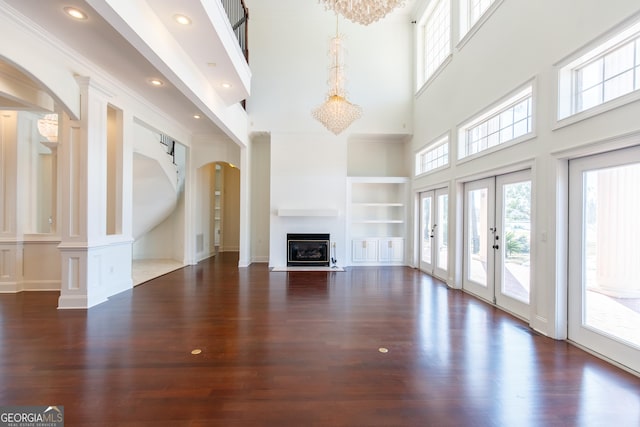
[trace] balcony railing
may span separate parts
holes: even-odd
[[[225,10],[244,55],[248,63],[248,42],[247,38],[248,32],[248,10],[245,5],[244,0],[220,0]]]

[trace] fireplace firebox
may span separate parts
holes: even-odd
[[[329,249],[330,235],[319,233],[308,233],[306,234],[287,234],[287,266],[330,266],[330,253]]]

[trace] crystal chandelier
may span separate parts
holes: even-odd
[[[351,21],[364,25],[368,25],[373,22],[377,21],[385,16],[397,7],[404,5],[405,0],[318,0],[320,4],[324,4],[325,10],[332,10],[340,14]]]
[[[341,38],[338,33],[337,16],[336,17],[336,36],[330,40],[330,45],[329,54],[331,61],[328,83],[329,87],[327,98],[324,103],[312,111],[313,117],[322,123],[325,127],[336,135],[340,133],[350,125],[354,121],[361,117],[362,113],[361,107],[351,103],[346,99],[345,82],[345,78],[343,72],[344,47]]]

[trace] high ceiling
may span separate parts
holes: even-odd
[[[189,130],[195,134],[220,134],[221,130],[204,115],[198,120],[192,117],[200,112],[194,96],[169,72],[150,54],[135,46],[135,37],[130,37],[131,30],[116,17],[104,11],[109,9],[102,0],[2,0],[64,44],[99,68],[106,70],[120,83],[182,123],[188,123]],[[230,104],[240,101],[245,96],[240,89],[242,85],[232,71],[233,66],[217,36],[211,20],[203,18],[202,2],[198,0],[147,0],[147,4],[154,15],[147,18],[165,27],[157,35],[164,38],[168,31],[203,76],[218,93],[223,102]],[[84,21],[74,21],[62,10],[67,6],[74,6],[86,12],[89,18]],[[175,22],[174,15],[179,13],[192,17],[192,24],[185,29]],[[161,87],[155,87],[149,84],[150,78],[160,78],[165,84]],[[11,108],[14,101],[3,99],[0,108]],[[221,88],[222,81],[232,83],[231,90]],[[102,8],[98,13],[90,3]]]
[[[171,67],[163,62],[124,19],[112,10],[110,4],[126,5],[128,3],[100,0],[0,0],[0,5],[4,3],[26,17],[53,37],[87,60],[97,69],[106,70],[119,83],[179,122],[186,125],[192,134],[224,134],[192,88],[178,78]],[[237,64],[229,57],[228,48],[240,49],[238,45],[224,46],[218,33],[221,25],[212,21],[206,9],[215,3],[199,0],[129,0],[140,9],[146,10],[145,23],[152,26],[163,44],[177,49],[201,79],[205,79],[224,104],[231,105],[247,97],[248,84],[243,84],[236,71]],[[324,8],[315,0],[295,0],[297,7],[304,7],[309,13],[325,14]],[[63,10],[69,5],[87,12],[88,19],[84,21],[73,21]],[[0,97],[0,108],[15,109],[21,106],[16,100]],[[185,14],[193,20],[187,27],[178,25],[173,17],[177,14]],[[158,88],[149,84],[150,78],[158,78],[164,81],[164,85]],[[415,0],[406,0],[403,13],[414,8]],[[226,90],[221,87],[222,82],[231,83],[232,87]],[[287,1],[279,0],[274,6],[282,7]],[[252,2],[265,0],[244,0],[250,9]],[[202,119],[194,119],[194,114],[200,114]],[[303,5],[298,2],[308,2]]]

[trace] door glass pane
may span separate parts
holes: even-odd
[[[640,181],[640,164],[584,172],[583,177],[583,273],[583,291],[584,305],[583,324],[629,344],[640,347],[640,248],[640,222],[637,215],[640,210],[640,193],[637,186]]]
[[[468,219],[469,227],[468,231],[469,235],[467,252],[468,266],[468,279],[483,286],[487,287],[487,235],[488,231],[487,214],[487,207],[488,189],[485,188],[481,189],[468,191]]]
[[[501,292],[505,295],[528,304],[530,291],[530,249],[531,181],[512,183],[503,186],[503,220],[502,253],[504,257],[502,276]]]
[[[448,194],[438,195],[437,206],[437,234],[437,241],[439,245],[437,256],[437,266],[438,268],[446,271],[448,264]]]
[[[422,200],[422,243],[421,260],[426,263],[431,264],[432,262],[432,252],[431,237],[430,239],[432,225],[431,216],[431,211],[432,197],[424,197]]]

